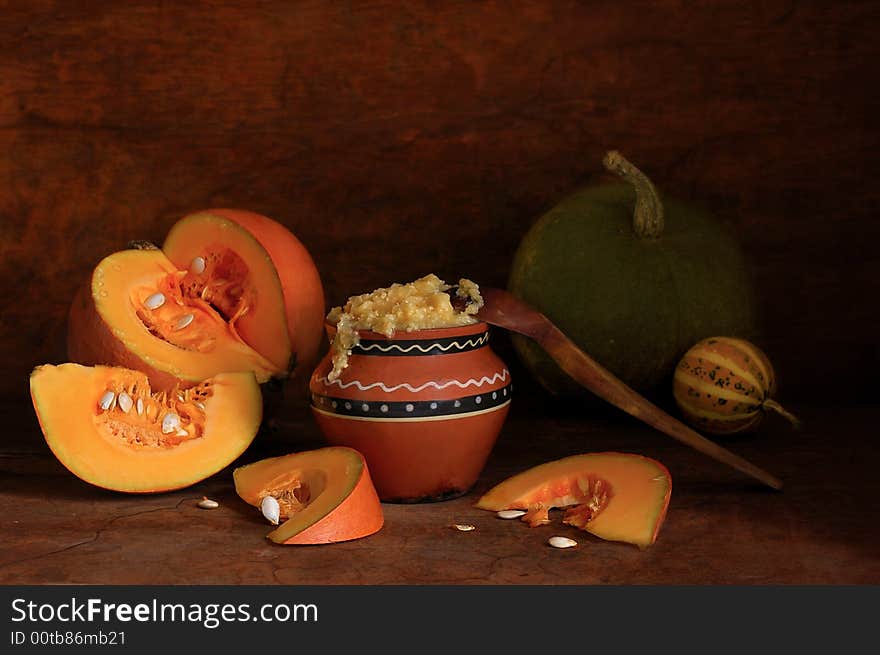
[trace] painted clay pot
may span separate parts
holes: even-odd
[[[466,493],[475,484],[497,439],[509,409],[512,390],[510,373],[502,360],[489,348],[489,326],[483,322],[466,326],[396,333],[392,338],[368,331],[360,331],[360,344],[353,349],[347,366],[338,379],[328,382],[331,361],[329,352],[321,361],[310,379],[311,407],[317,422],[329,444],[352,447],[364,454],[380,499],[386,502],[423,502],[449,499]],[[336,326],[327,325],[331,340]]]

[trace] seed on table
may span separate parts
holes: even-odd
[[[203,499],[198,502],[197,506],[202,509],[215,509],[219,507],[219,502],[203,497]]]
[[[548,544],[556,548],[568,548],[576,546],[578,544],[575,540],[565,537],[557,536],[553,536],[548,539]]]
[[[454,524],[453,527],[458,530],[463,532],[476,530],[474,525],[466,524]]]
[[[513,519],[518,518],[525,515],[527,513],[523,510],[510,509],[506,510],[502,510],[497,513],[498,518],[505,519]]]
[[[160,307],[164,304],[166,299],[163,293],[157,292],[152,294],[145,299],[143,304],[147,309],[154,310]]]

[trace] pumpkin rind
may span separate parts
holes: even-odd
[[[250,444],[256,435],[262,416],[262,404],[259,385],[251,372],[220,373],[209,379],[212,395],[204,403],[203,435],[199,438],[169,447],[146,447],[132,446],[103,434],[96,426],[96,404],[106,389],[124,377],[134,381],[144,390],[150,385],[142,372],[118,367],[97,366],[89,367],[74,363],[65,363],[60,365],[42,365],[35,368],[30,377],[30,388],[33,405],[42,431],[49,447],[63,465],[82,480],[99,487],[129,493],[147,493],[167,491],[187,487],[216,473],[236,459]]]

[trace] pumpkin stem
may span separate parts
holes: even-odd
[[[649,178],[618,151],[608,151],[603,159],[603,164],[607,170],[619,176],[635,188],[636,198],[633,220],[634,230],[639,238],[657,238],[661,236],[664,228],[664,209],[657,190]]]
[[[762,404],[763,408],[777,412],[779,414],[791,422],[795,429],[800,429],[801,425],[801,421],[797,417],[786,410],[777,402],[771,399],[767,399]]]

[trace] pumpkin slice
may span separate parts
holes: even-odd
[[[635,454],[605,452],[575,455],[539,465],[511,477],[491,489],[478,500],[475,507],[495,511],[518,509],[527,511],[521,519],[533,527],[549,523],[549,509],[566,507],[563,522],[591,533],[605,540],[628,542],[643,548],[654,543],[665,518],[671,494],[671,478],[667,469],[657,461]]]
[[[212,209],[191,214],[180,219],[171,228],[162,247],[169,259],[182,269],[193,270],[192,262],[200,258],[205,262],[205,270],[195,280],[219,278],[228,280],[227,290],[237,285],[249,288],[245,312],[239,298],[234,298],[227,311],[229,315],[239,312],[235,326],[242,339],[278,366],[288,367],[293,371],[312,371],[323,342],[325,303],[322,282],[310,253],[295,235],[283,225],[263,215],[239,209]],[[279,305],[274,299],[274,290],[279,285],[284,301]],[[241,263],[229,276],[227,261]],[[236,274],[243,266],[247,268],[247,275]]]
[[[181,382],[187,387],[223,371],[252,371],[260,383],[285,373],[290,353],[279,282],[269,268],[263,277],[253,277],[243,259],[231,256],[199,274],[178,268],[158,249],[144,250],[132,249],[114,253],[103,259],[94,270],[88,285],[80,289],[71,307],[68,328],[68,358],[82,364],[114,365],[144,371],[155,389],[168,389]],[[246,343],[237,331],[237,320],[254,303],[277,309],[273,318],[265,310],[266,331],[278,339],[279,346],[266,357]]]
[[[384,525],[384,515],[364,458],[358,451],[345,447],[328,447],[261,460],[235,469],[233,474],[236,491],[244,501],[259,508],[264,498],[270,495],[277,500],[280,510],[281,525],[266,536],[272,541],[281,544],[322,544],[351,540],[374,534]]]
[[[237,458],[255,438],[262,416],[260,388],[251,372],[220,373],[188,389],[177,388],[167,392],[153,392],[145,373],[119,367],[66,364],[37,366],[30,376],[30,388],[33,405],[47,444],[60,462],[80,479],[102,488],[133,493],[161,492],[189,486],[219,471]]]

